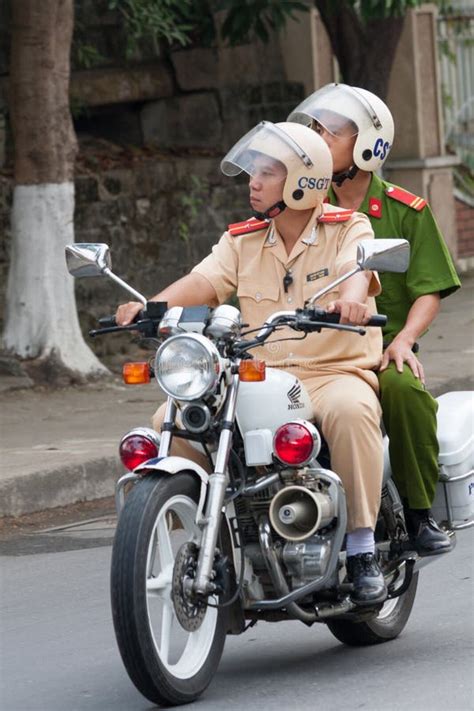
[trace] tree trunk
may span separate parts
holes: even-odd
[[[372,18],[363,23],[353,8],[344,0],[315,0],[315,5],[318,10],[329,37],[334,54],[338,61],[343,80],[347,84],[364,88],[379,96],[382,100],[386,99],[391,69],[404,24],[404,17]]]
[[[24,358],[42,358],[82,375],[107,371],[84,342],[77,317],[73,279],[67,273],[64,254],[65,245],[74,241],[73,219],[74,207],[74,163],[77,146],[69,109],[70,50],[74,15],[73,0],[16,0],[12,4],[11,97],[11,120],[15,143],[15,183],[12,213],[12,250],[7,290],[4,344],[7,349]]]

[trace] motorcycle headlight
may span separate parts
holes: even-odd
[[[189,401],[198,399],[213,391],[217,385],[222,369],[221,359],[216,347],[204,337],[198,334],[183,335],[174,336],[166,340],[157,351],[155,362],[155,376],[160,386],[166,394],[178,400]]]

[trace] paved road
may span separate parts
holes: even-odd
[[[361,649],[346,648],[337,642],[323,625],[307,628],[300,623],[260,623],[241,637],[229,637],[218,673],[206,694],[193,709],[234,711],[257,708],[261,711],[312,710],[417,711],[421,708],[433,711],[472,711],[474,704],[472,665],[473,615],[473,580],[472,530],[459,533],[456,551],[421,571],[418,595],[410,621],[401,637],[385,645]],[[152,705],[137,692],[129,680],[117,652],[111,622],[108,592],[110,542],[114,521],[108,517],[40,535],[30,533],[0,545],[0,578],[1,584],[0,607],[0,708],[4,711],[149,711]]]

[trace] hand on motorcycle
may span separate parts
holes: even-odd
[[[402,374],[404,362],[409,366],[416,378],[419,378],[423,385],[425,384],[425,376],[424,369],[421,363],[412,351],[413,344],[398,335],[385,350],[383,356],[380,368],[380,371],[384,371],[388,366],[391,361],[394,361],[398,372]]]
[[[128,303],[119,305],[115,315],[117,326],[126,326],[132,323],[139,312],[144,308],[142,302],[128,302]]]
[[[362,325],[366,325],[373,314],[370,310],[367,304],[356,301],[339,299],[329,303],[327,310],[330,313],[340,313],[340,324]]]

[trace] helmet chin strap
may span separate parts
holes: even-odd
[[[350,169],[333,174],[332,178],[332,182],[334,182],[339,188],[343,182],[347,179],[352,180],[358,172],[359,168],[354,164]]]
[[[276,217],[284,211],[287,206],[283,200],[276,203],[263,212],[254,211],[254,216],[258,219],[264,219],[268,220]]]

